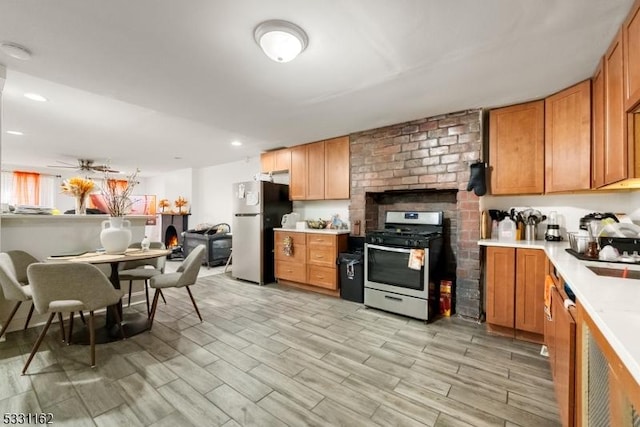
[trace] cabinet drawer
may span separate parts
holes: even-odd
[[[304,263],[306,262],[306,239],[304,233],[297,232],[288,232],[276,231],[274,235],[274,249],[275,251],[274,256],[275,260],[280,260],[289,262]],[[291,237],[293,241],[293,246],[292,255],[290,256],[285,255],[284,250],[284,241],[286,237]]]
[[[315,265],[323,266],[333,268],[335,269],[336,261],[336,257],[337,259],[335,248],[331,247],[311,246],[307,246],[307,263]]]
[[[336,236],[317,233],[307,233],[307,245],[335,247],[336,245]]]
[[[275,241],[275,252],[274,256],[275,260],[282,261],[300,263],[304,264],[306,261],[306,246],[302,244],[298,244],[294,243],[292,252],[292,256],[285,255],[284,250],[284,244],[280,241]]]
[[[294,247],[297,245],[306,245],[306,233],[302,232],[280,231],[275,231],[274,238],[276,243],[283,243],[285,237],[291,237],[293,240]]]
[[[283,261],[276,261],[275,266],[275,274],[276,278],[280,279],[289,280],[302,283],[306,282],[306,272],[304,263],[300,263]]]
[[[333,268],[313,265],[307,265],[307,282],[308,284],[325,288],[334,290],[337,289],[337,269]]]

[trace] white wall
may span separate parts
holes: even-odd
[[[194,201],[193,218],[193,224],[206,223],[214,224],[223,223],[232,224],[233,213],[231,205],[232,195],[232,184],[237,182],[250,181],[260,170],[260,157],[250,157],[244,160],[198,169],[194,175]]]
[[[187,168],[166,173],[158,176],[150,177],[145,179],[145,186],[146,194],[152,195],[156,195],[158,201],[162,199],[168,199],[172,205],[169,209],[178,209],[172,204],[177,198],[181,196],[189,202],[189,206],[184,207],[188,210],[193,203],[193,169]]]
[[[547,217],[550,211],[556,211],[558,215],[558,220],[563,236],[568,231],[578,231],[579,221],[582,216],[595,212],[608,212],[630,214],[636,211],[632,217],[640,220],[640,191],[624,191],[622,192],[609,192],[581,194],[568,194],[533,196],[484,196],[480,198],[480,210],[493,209],[508,210],[513,207],[517,210],[524,208],[531,208],[540,210]],[[539,234],[544,233],[545,222],[539,230]]]
[[[203,223],[226,223],[231,224],[232,220],[231,197],[231,185],[236,182],[252,180],[254,175],[260,171],[259,157],[252,157],[241,161],[203,168],[195,169],[185,169],[146,179],[147,194],[156,194],[159,200],[165,198],[172,202],[179,196],[185,197],[189,202],[191,213],[189,220],[189,228],[193,228],[197,225]]]
[[[300,220],[313,220],[322,219],[327,220],[331,219],[333,215],[338,214],[340,219],[344,222],[349,222],[349,200],[320,200],[318,201],[303,201],[293,202],[293,211],[300,214]]]

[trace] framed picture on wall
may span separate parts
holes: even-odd
[[[132,195],[130,198],[132,202],[131,209],[128,215],[144,215],[149,217],[147,220],[146,225],[156,225],[156,195]],[[106,204],[102,195],[98,193],[90,194],[88,206],[90,208],[97,209],[103,212],[107,212],[108,210]]]

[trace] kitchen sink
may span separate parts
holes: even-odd
[[[636,279],[640,280],[640,271],[636,270],[621,269],[615,268],[611,268],[591,266],[586,267],[596,274],[600,276],[623,278]]]

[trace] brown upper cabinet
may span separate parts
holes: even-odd
[[[291,148],[290,191],[290,200],[303,200],[348,199],[350,195],[349,144],[349,137],[345,136],[328,140],[297,146]]]
[[[605,148],[605,136],[604,132],[605,110],[604,64],[604,59],[602,59],[592,78],[592,175],[592,188],[598,188],[605,185],[604,172],[604,165],[606,153]]]
[[[544,101],[537,101],[490,110],[490,139],[489,144],[491,173],[490,178],[491,194],[496,195],[521,194],[540,194],[544,192]]]
[[[307,145],[299,145],[291,148],[291,162],[290,175],[289,194],[291,200],[305,200],[307,192],[306,186],[307,186]]]
[[[605,106],[604,110],[605,116],[604,132],[605,136],[604,183],[606,185],[628,178],[628,149],[626,135],[626,112],[624,106],[624,78],[623,47],[622,33],[620,31],[614,39],[604,57]]]
[[[545,98],[545,193],[566,191],[587,190],[591,188],[591,80],[587,80]]]
[[[290,169],[291,161],[291,151],[288,147],[284,149],[281,149],[267,152],[262,154],[260,159],[261,163],[261,172],[265,173],[274,172],[286,171]]]
[[[635,108],[640,101],[640,1],[636,1],[633,6],[622,27],[622,39],[624,71],[624,101],[625,111],[629,111]]]
[[[586,80],[542,100],[490,110],[489,142],[491,174],[490,182],[491,194],[501,195],[536,194],[587,190],[591,188],[591,170],[592,166],[591,149],[591,80]]]
[[[344,136],[325,141],[325,172],[324,177],[325,199],[350,199],[350,145],[348,136]]]
[[[629,147],[627,137],[627,115],[625,111],[624,56],[622,30],[615,37],[603,58],[593,77],[593,135],[592,188],[597,188],[616,183],[629,178]]]
[[[310,200],[321,200],[325,198],[325,145],[324,141],[312,143],[307,145],[307,173],[306,175],[307,183],[306,187],[307,191],[305,199]]]

